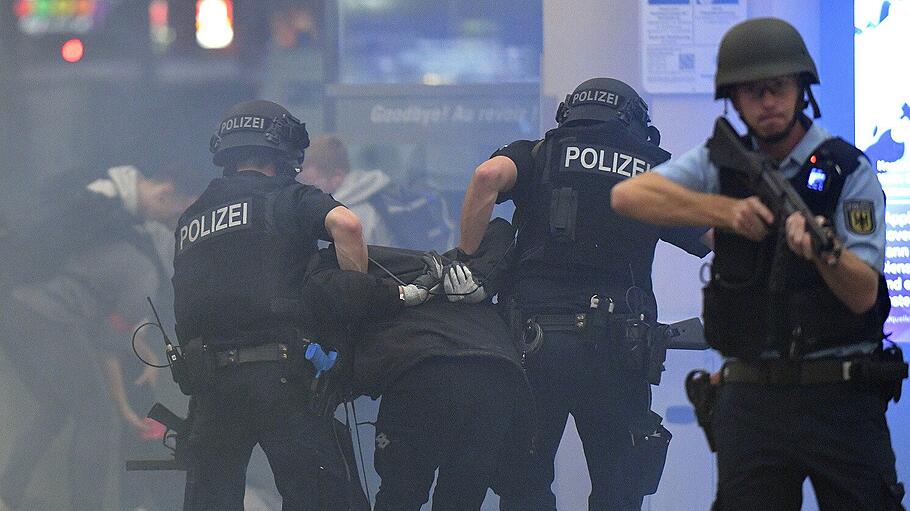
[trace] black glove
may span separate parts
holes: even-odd
[[[411,284],[429,290],[438,285],[442,279],[444,267],[441,256],[434,251],[424,253],[421,259],[424,264],[424,273],[416,278]]]

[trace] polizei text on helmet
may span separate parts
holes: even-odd
[[[601,103],[610,106],[616,107],[619,103],[619,97],[616,93],[604,90],[599,90],[593,89],[579,91],[572,94],[571,102],[572,106],[581,103]]]
[[[224,134],[231,131],[240,129],[257,130],[261,131],[265,129],[265,118],[257,116],[236,116],[225,120],[221,123],[219,133],[223,135]]]

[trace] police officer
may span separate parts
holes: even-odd
[[[338,470],[330,421],[312,414],[308,391],[311,373],[304,368],[299,339],[307,327],[281,311],[293,309],[305,267],[316,250],[317,239],[335,240],[342,269],[365,271],[367,255],[358,218],[326,193],[294,181],[295,166],[302,161],[309,142],[305,125],[276,103],[258,100],[236,104],[220,124],[210,143],[215,165],[223,168],[224,177],[213,180],[198,200],[181,215],[175,234],[176,246],[174,284],[177,335],[186,355],[189,373],[181,383],[182,390],[192,395],[190,412],[192,427],[188,443],[193,457],[187,478],[184,510],[242,510],[246,468],[253,448],[258,442],[268,458],[286,510],[323,510],[319,492],[320,469]]]
[[[646,375],[647,325],[657,319],[650,270],[657,241],[661,236],[701,256],[706,252],[694,232],[665,231],[617,216],[608,206],[610,188],[631,176],[645,172],[670,157],[659,145],[659,131],[649,124],[646,104],[629,85],[611,78],[594,78],[579,85],[560,106],[555,120],[560,124],[540,141],[519,140],[501,148],[475,170],[464,200],[459,247],[468,266],[485,230],[494,203],[511,200],[516,204],[517,250],[518,261],[511,298],[500,297],[500,302],[511,302],[522,323],[542,329],[542,346],[536,351],[526,350],[527,373],[536,399],[538,428],[533,464],[513,469],[511,490],[501,490],[501,509],[554,511],[554,458],[570,413],[574,416],[586,455],[592,486],[589,504],[591,510],[639,510],[644,494],[653,491],[662,468],[642,461],[649,456],[635,449],[638,441],[659,428],[649,410],[650,387]]]
[[[749,132],[741,141],[779,164],[779,170],[811,209],[813,219],[796,212],[785,218],[770,209],[735,169],[715,164],[720,150],[710,141],[643,176],[628,181],[613,189],[612,205],[618,211],[646,221],[716,226],[712,279],[705,292],[706,339],[728,359],[721,372],[713,426],[719,473],[715,510],[800,509],[803,480],[811,478],[821,509],[901,509],[902,487],[896,480],[894,456],[884,415],[888,399],[898,390],[907,370],[898,352],[882,349],[883,324],[890,307],[884,279],[885,200],[874,170],[860,150],[833,136],[802,112],[811,103],[815,119],[820,115],[809,86],[819,83],[818,73],[799,33],[790,24],[775,18],[759,18],[736,25],[721,40],[716,78],[716,99],[730,99]],[[830,251],[816,252],[806,231],[807,222],[821,222],[818,214],[831,223],[838,238]]]

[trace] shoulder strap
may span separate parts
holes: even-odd
[[[539,153],[544,143],[545,139],[541,139],[534,145],[531,151],[531,155],[535,162],[536,163]]]
[[[846,176],[858,169],[860,156],[869,159],[863,152],[850,143],[839,137],[832,137],[821,143],[811,154],[818,160],[827,160],[836,165],[842,175]]]

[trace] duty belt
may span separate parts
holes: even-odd
[[[721,380],[726,383],[746,383],[770,385],[806,385],[847,382],[870,383],[892,381],[898,381],[907,378],[907,364],[902,362],[880,360],[870,357],[849,359],[833,359],[796,361],[790,360],[772,360],[747,362],[735,360],[726,362],[721,369]]]
[[[530,320],[539,325],[542,330],[547,331],[579,331],[584,329],[587,323],[587,317],[586,313],[566,313],[562,314],[535,314],[530,316]]]
[[[251,347],[244,347],[215,352],[215,358],[217,367],[223,367],[255,362],[284,361],[288,359],[288,345],[281,343],[269,343]]]

